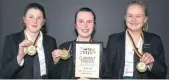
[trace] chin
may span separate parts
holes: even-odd
[[[36,33],[40,31],[41,30],[35,30],[31,32]]]
[[[142,29],[130,29],[128,30],[135,31],[140,31]]]
[[[82,37],[87,38],[91,35],[82,35]]]

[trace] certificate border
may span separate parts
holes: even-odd
[[[74,77],[77,78],[79,77],[75,77],[75,68],[76,60],[75,62],[76,50],[76,44],[99,44],[100,46],[99,57],[100,55],[99,68],[99,77],[100,79],[100,75],[102,75],[102,71],[101,73],[102,67],[101,68],[102,64],[103,60],[102,62],[103,57],[102,59],[103,49],[103,42],[80,42],[76,41],[78,42],[74,42],[73,47],[73,53],[74,53],[73,57],[74,65],[73,63],[74,68],[73,72],[74,70]],[[98,79],[99,78],[92,78],[94,79]],[[91,78],[93,77],[88,77]]]

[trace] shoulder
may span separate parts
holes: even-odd
[[[50,45],[51,44],[52,45],[56,45],[57,44],[56,39],[51,36],[44,34],[43,35],[43,42],[48,43]]]
[[[120,38],[125,37],[125,32],[121,32],[119,33],[114,33],[110,35],[109,36],[108,40],[119,40]]]
[[[161,41],[161,40],[160,36],[154,33],[146,32],[144,32],[144,39],[145,37],[150,39],[151,40],[157,41]]]
[[[22,32],[16,32],[18,33],[12,33],[5,36],[7,37],[20,37],[22,34]]]
[[[56,39],[51,36],[44,34],[43,33],[44,37],[45,38],[49,40],[54,40]]]
[[[73,44],[73,41],[69,41],[62,43],[59,47],[60,49],[64,48],[68,48],[69,47],[72,42]]]
[[[21,39],[24,34],[22,32],[18,32],[16,33],[12,33],[5,36],[5,41],[8,40],[12,40],[17,41],[21,40]]]

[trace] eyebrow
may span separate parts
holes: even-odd
[[[27,14],[30,16],[35,16],[32,14]],[[37,16],[40,17],[44,17],[42,16]]]
[[[134,15],[130,13],[129,13],[126,15]],[[141,15],[142,16],[144,14],[138,14],[136,15]]]

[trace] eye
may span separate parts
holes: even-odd
[[[134,17],[132,15],[128,15],[128,17]]]
[[[87,21],[87,23],[92,23],[92,21]]]
[[[29,18],[33,18],[33,16],[29,16]]]
[[[42,17],[38,17],[38,19],[42,19]]]
[[[142,17],[138,15],[139,16],[135,16],[138,18]]]
[[[82,23],[83,23],[83,20],[80,20],[77,22]]]

